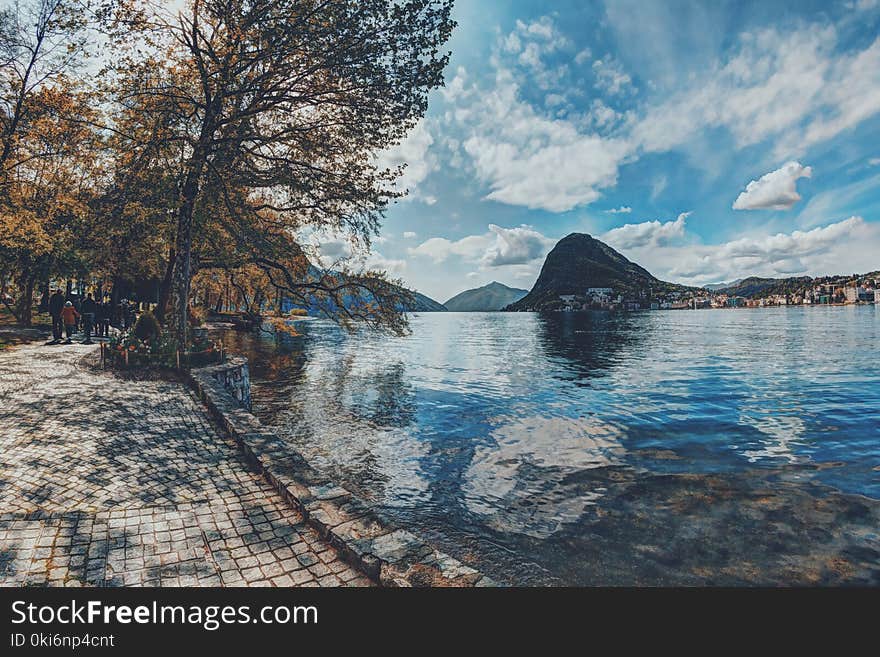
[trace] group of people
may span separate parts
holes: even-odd
[[[85,299],[66,299],[60,290],[56,290],[49,298],[49,310],[52,321],[53,344],[59,344],[65,336],[65,344],[71,344],[73,335],[81,329],[85,335],[84,344],[92,344],[92,334],[96,337],[108,337],[114,313],[112,304],[106,300],[96,301],[90,292]],[[121,300],[118,316],[123,328],[130,326],[133,320],[134,311],[126,300]]]

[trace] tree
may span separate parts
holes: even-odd
[[[173,277],[173,325],[179,343],[185,342],[191,279],[196,268],[194,245],[208,241],[203,231],[220,227],[233,248],[226,254],[236,266],[257,265],[272,285],[292,295],[327,297],[335,305],[346,296],[364,299],[353,311],[342,310],[352,318],[385,321],[396,330],[402,326],[390,310],[399,302],[399,288],[379,273],[324,272],[304,279],[303,254],[296,237],[304,229],[343,232],[356,244],[368,247],[388,202],[399,195],[390,186],[401,170],[377,170],[374,154],[400,142],[426,111],[428,91],[440,85],[449,54],[439,51],[452,32],[451,0],[194,0],[175,17],[159,9],[125,12],[117,15],[117,46],[130,45],[129,55],[119,59],[120,70],[135,65],[141,48],[151,46],[164,64],[154,75],[138,77],[136,88],[121,88],[117,101],[129,110],[159,97],[173,113],[173,140],[183,148],[184,162],[177,201]],[[140,29],[141,41],[132,44],[131,26]],[[223,213],[213,211],[222,203]]]
[[[85,51],[86,45],[84,11],[85,5],[67,0],[34,0],[24,3],[18,2],[0,12],[0,101],[0,172],[5,180],[8,172],[7,165],[13,154],[23,123],[27,123],[27,111],[30,106],[29,97],[42,87],[49,86],[78,64]]]
[[[28,126],[17,135],[13,158],[7,160],[4,197],[0,205],[0,269],[13,272],[19,295],[13,312],[18,322],[26,326],[30,325],[33,290],[37,282],[53,274],[85,271],[87,267],[81,260],[84,229],[90,219],[89,204],[95,193],[94,181],[97,177],[98,154],[101,150],[100,136],[88,126],[95,119],[83,94],[74,90],[62,79],[57,86],[40,88],[28,96],[26,113]]]

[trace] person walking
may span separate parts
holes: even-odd
[[[96,323],[97,328],[96,333],[99,338],[104,337],[108,337],[109,333],[110,309],[110,304],[105,300],[97,304]]]
[[[92,344],[91,335],[94,327],[97,308],[96,304],[91,293],[87,293],[87,298],[81,303],[82,324],[85,337],[83,344]]]
[[[52,321],[52,329],[53,339],[52,344],[58,344],[62,338],[63,325],[61,315],[64,305],[64,297],[60,290],[57,288],[50,298],[49,303],[49,310]]]
[[[74,307],[72,302],[68,301],[65,303],[61,313],[61,318],[65,326],[66,338],[65,344],[73,344],[71,339],[76,329],[77,321],[80,315]]]

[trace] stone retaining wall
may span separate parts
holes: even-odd
[[[302,513],[310,525],[339,550],[343,557],[381,584],[387,586],[495,586],[492,580],[448,555],[437,550],[406,530],[395,526],[381,517],[365,503],[345,488],[336,485],[309,465],[301,455],[291,450],[284,440],[260,422],[250,411],[250,395],[247,359],[236,357],[221,365],[192,370],[189,374],[190,382],[208,408],[253,462],[260,468],[265,478],[285,499]]]
[[[245,357],[228,357],[223,364],[206,368],[201,370],[209,373],[213,378],[221,383],[243,408],[251,411],[251,396],[248,361]]]

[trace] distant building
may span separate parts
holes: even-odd
[[[592,287],[587,289],[587,296],[610,296],[613,292],[612,288],[606,287]]]
[[[576,295],[560,295],[560,300],[566,303],[572,303],[576,300]]]
[[[863,292],[863,288],[857,287],[845,287],[844,292],[846,303],[857,303],[859,300],[860,292]]]

